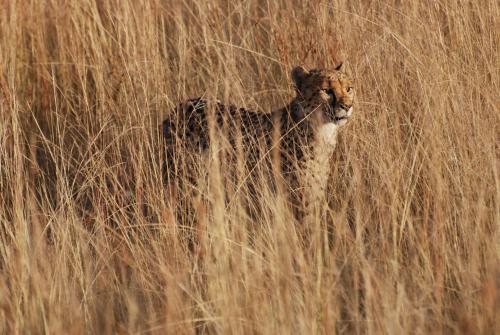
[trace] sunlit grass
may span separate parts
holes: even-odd
[[[16,1],[2,0],[0,16],[0,333],[264,333],[269,334],[352,333],[365,334],[448,333],[493,334],[499,323],[499,154],[500,114],[498,110],[499,74],[499,4],[494,1],[333,1],[306,2],[290,0],[268,1]],[[356,80],[357,95],[353,119],[342,130],[333,160],[327,203],[310,228],[295,220],[283,196],[274,194],[263,181],[258,198],[249,202],[244,191],[224,184],[227,168],[223,160],[200,168],[208,174],[197,193],[185,193],[197,212],[174,215],[162,178],[159,124],[179,100],[202,95],[214,96],[237,105],[269,111],[287,103],[295,94],[288,74],[293,65],[328,68],[343,59]],[[198,249],[193,253],[186,248],[185,229],[197,229]],[[307,245],[301,237],[305,228],[313,231],[315,238]],[[262,212],[257,222],[246,211],[252,204]]]

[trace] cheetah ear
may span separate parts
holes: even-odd
[[[335,68],[336,71],[341,71],[343,67],[343,62],[340,62]]]
[[[291,74],[293,81],[296,87],[296,88],[300,90],[300,88],[305,78],[309,75],[309,71],[308,71],[304,68],[301,66],[297,66],[292,69]]]

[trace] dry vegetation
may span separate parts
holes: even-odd
[[[216,1],[187,0],[183,1],[0,0],[0,333],[246,333],[267,334],[356,333],[360,334],[449,333],[492,334],[499,325],[500,242],[499,115],[499,3],[493,0],[459,1],[300,1],[296,0]],[[345,59],[357,81],[356,115],[343,130],[333,159],[328,201],[310,228],[314,237],[306,247],[301,240],[302,227],[283,203],[283,198],[264,189],[257,202],[264,213],[257,223],[248,216],[241,196],[226,193],[217,163],[209,167],[209,185],[202,194],[208,210],[197,212],[203,252],[189,253],[179,235],[182,226],[173,222],[162,184],[158,125],[178,100],[203,94],[266,111],[286,103],[293,94],[288,72],[294,64],[323,67],[333,65],[340,59]]]

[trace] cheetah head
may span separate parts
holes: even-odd
[[[322,124],[329,123],[333,123],[338,126],[344,125],[351,116],[353,111],[354,93],[354,82],[342,70],[342,63],[332,70],[320,69],[307,70],[300,66],[295,67],[291,73],[297,92],[296,102],[300,105],[300,109],[301,117],[310,116]]]

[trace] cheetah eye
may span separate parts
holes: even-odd
[[[349,93],[353,90],[353,87],[347,87],[346,91]]]
[[[331,96],[335,96],[334,93],[334,91],[330,88],[325,88],[320,90],[326,93]]]

